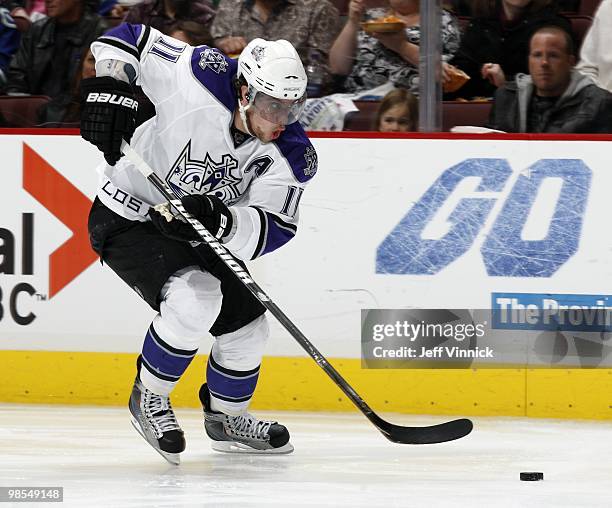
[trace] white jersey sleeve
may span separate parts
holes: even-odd
[[[136,73],[135,84],[141,86],[144,92],[156,106],[170,97],[180,89],[179,75],[176,71],[176,64],[181,58],[186,59],[191,58],[190,46],[183,42],[166,35],[148,26],[124,23],[104,34],[92,43],[91,49],[96,62],[109,61],[121,61],[132,65]]]

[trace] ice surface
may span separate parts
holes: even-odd
[[[527,506],[542,507],[612,507],[612,424],[608,422],[579,422],[514,418],[475,418],[475,432],[460,441],[438,445],[416,446],[390,444],[360,414],[261,413],[257,415],[277,418],[289,427],[296,452],[283,456],[226,455],[212,451],[204,434],[200,411],[179,408],[176,413],[186,433],[187,449],[178,468],[169,465],[139,437],[130,424],[127,408],[0,405],[0,486],[64,486],[64,503],[52,506],[157,507],[266,507],[271,506],[294,507],[469,507]],[[422,417],[406,415],[384,415],[394,423],[420,425],[442,422],[447,417]],[[520,471],[543,471],[544,482],[520,482]],[[14,506],[49,506],[45,504],[19,503]]]

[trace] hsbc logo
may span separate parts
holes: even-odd
[[[35,287],[33,277],[36,273],[35,254],[37,248],[36,239],[36,214],[31,212],[21,212],[21,230],[13,230],[0,226],[0,274],[11,275],[16,282],[9,282],[7,277],[0,278],[0,322],[9,319],[20,325],[28,325],[36,319],[36,314],[26,310],[26,298],[41,301],[51,300],[98,258],[91,248],[88,240],[87,219],[91,201],[79,190],[29,146],[23,142],[22,170],[23,174],[23,189],[41,204],[48,212],[59,220],[72,232],[72,236],[48,256],[48,290]]]

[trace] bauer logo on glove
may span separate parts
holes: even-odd
[[[90,102],[107,103],[118,105],[134,109],[136,112],[138,109],[138,102],[134,99],[115,94],[105,93],[90,92],[86,98],[86,102]]]
[[[114,166],[123,155],[121,148],[122,139],[129,143],[136,127],[136,115],[138,104],[130,84],[109,76],[104,76],[85,79],[81,81],[81,117],[80,128],[82,137],[96,146],[103,154],[108,164]]]

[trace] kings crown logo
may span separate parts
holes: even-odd
[[[238,162],[231,154],[224,154],[219,162],[213,160],[207,151],[204,160],[196,160],[191,158],[191,139],[187,144],[179,156],[166,177],[166,181],[179,196],[184,196],[188,194],[211,194],[216,196],[226,203],[233,203],[240,197],[241,192],[238,186],[242,180],[231,173],[238,168]]]
[[[219,75],[222,72],[226,72],[228,68],[228,63],[224,56],[215,49],[213,48],[207,48],[200,53],[200,57],[199,66],[205,71],[207,67]]]

